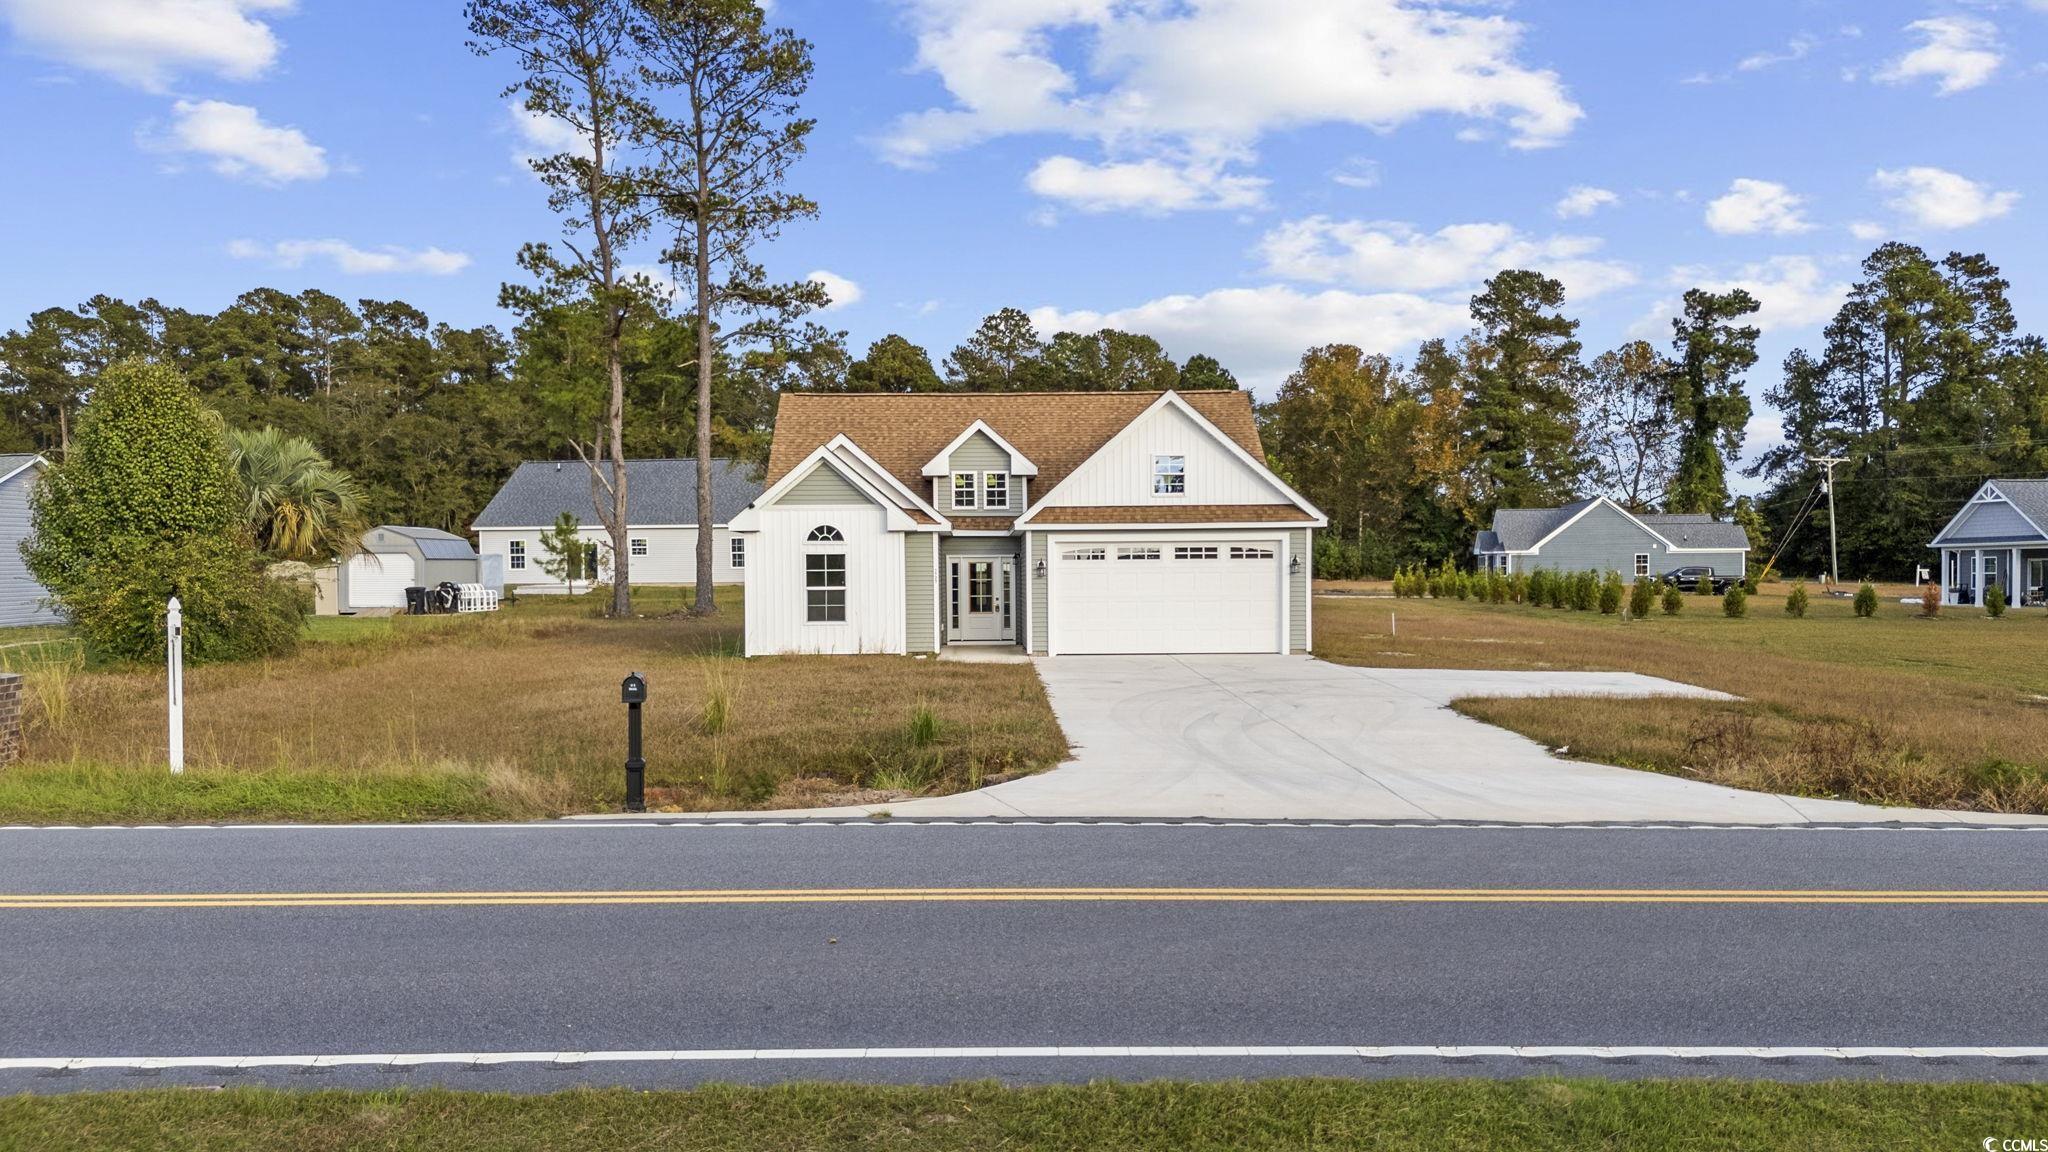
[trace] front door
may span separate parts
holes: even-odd
[[[948,561],[948,642],[1011,642],[1015,637],[1012,592],[1014,562],[1011,558],[992,557],[988,558],[958,558]]]

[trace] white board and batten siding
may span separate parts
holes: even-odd
[[[689,527],[631,528],[628,539],[646,540],[646,554],[629,557],[629,576],[636,585],[693,585],[696,577],[696,529]],[[559,585],[563,582],[544,571],[543,562],[547,557],[539,541],[548,528],[477,528],[479,556],[500,558],[506,586]],[[730,543],[732,534],[722,527],[713,530],[714,584],[738,584],[744,580],[743,567],[734,566]],[[611,544],[609,533],[598,527],[585,527],[578,536],[609,551]],[[524,568],[513,568],[510,545],[514,539],[524,543]]]
[[[906,546],[900,533],[889,531],[886,511],[823,464],[769,506],[755,509],[757,531],[743,533],[750,552],[745,573],[746,646],[748,655],[787,653],[819,654],[906,653]],[[846,618],[842,623],[809,621],[805,557],[818,552],[840,553],[846,557]],[[842,542],[818,543],[808,539],[814,530],[825,525],[837,530]]]
[[[1260,471],[1249,466],[1179,408],[1168,405],[1155,408],[1118,435],[1062,481],[1040,501],[1044,506],[1073,507],[1270,504],[1289,502]],[[1185,493],[1168,497],[1153,495],[1154,458],[1160,456],[1182,456],[1185,461]]]

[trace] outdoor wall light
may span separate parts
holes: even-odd
[[[1289,564],[1290,573],[1299,574],[1302,570],[1303,565],[1301,556],[1297,554],[1291,557]]]
[[[1043,579],[1047,576],[1047,562],[1042,558],[1035,562],[1033,570],[1034,578]]]

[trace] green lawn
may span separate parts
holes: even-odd
[[[889,1149],[910,1152],[1047,1152],[1088,1149],[1193,1152],[1275,1149],[1609,1149],[1615,1152],[1821,1152],[1878,1149],[1976,1149],[1986,1137],[2026,1137],[2048,1132],[2048,1088],[2025,1086],[1832,1083],[1801,1085],[1712,1081],[1415,1080],[1374,1082],[1295,1080],[1213,1084],[1160,1083],[1010,1089],[986,1083],[929,1088],[807,1084],[769,1088],[710,1087],[689,1091],[585,1090],[526,1097],[441,1091],[287,1092],[239,1088],[215,1093],[172,1089],[0,1099],[0,1150],[200,1152],[288,1149],[294,1152],[490,1152]]]
[[[1785,614],[1785,586],[1775,584],[1751,599],[1746,618],[1724,617],[1718,598],[1686,597],[1682,614],[1631,621],[1595,613],[1461,601],[1324,596],[1315,605],[1317,654],[1339,662],[1381,666],[1632,671],[1728,692],[1744,698],[1733,704],[1688,700],[1574,700],[1569,707],[1530,699],[1464,700],[1459,710],[1586,758],[1764,790],[1898,805],[2048,813],[2048,614],[2026,609],[1992,620],[1979,609],[1952,608],[1929,620],[1898,600],[1905,589],[1886,589],[1876,618],[1857,619],[1849,599],[1814,595],[1805,619]]]
[[[0,774],[0,822],[55,823],[516,819],[617,809],[622,802],[625,711],[617,695],[624,674],[639,670],[652,685],[646,716],[649,807],[676,811],[805,807],[943,793],[1051,766],[1065,757],[1066,744],[1032,668],[880,656],[740,659],[740,590],[722,587],[715,618],[686,616],[688,588],[649,588],[636,591],[637,619],[603,619],[595,597],[524,597],[497,614],[315,619],[303,650],[289,659],[195,668],[188,671],[188,771],[175,779],[165,769],[164,673],[156,667],[98,667],[59,647],[24,665],[29,691],[26,760]]]

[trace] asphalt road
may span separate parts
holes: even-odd
[[[2039,950],[2048,934],[2048,833],[2017,831],[1627,830],[1149,826],[923,826],[901,824],[793,827],[547,826],[355,829],[0,830],[0,1093],[171,1083],[266,1082],[320,1087],[433,1082],[503,1089],[802,1078],[884,1079],[1573,1074],[2048,1079],[2048,1018]]]

